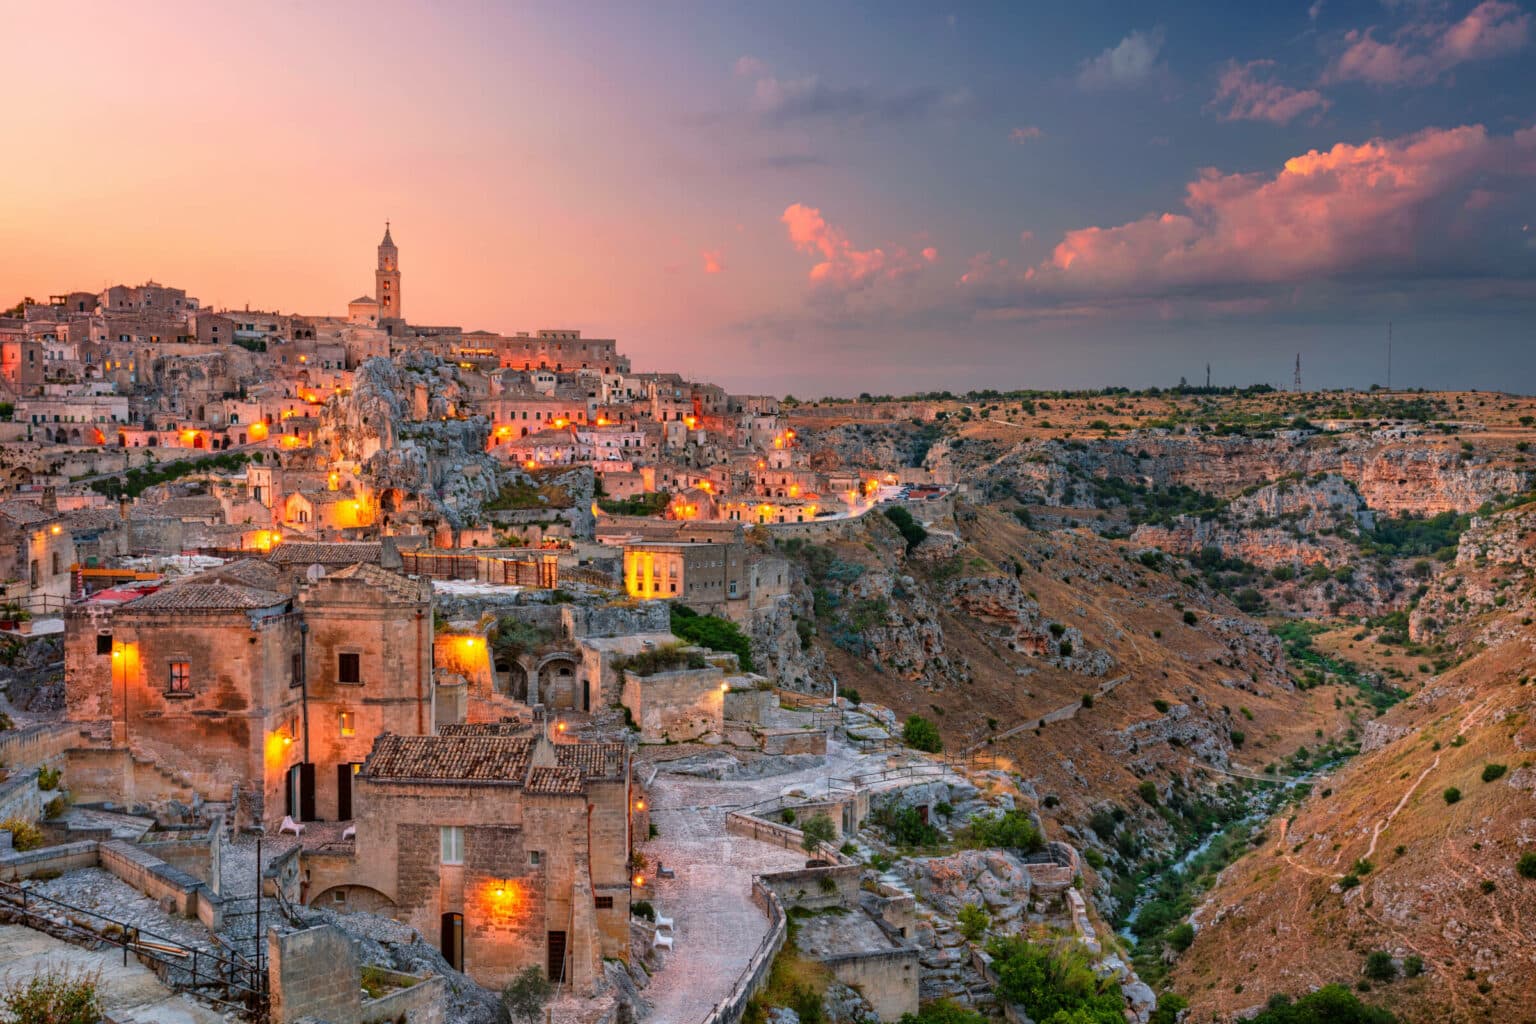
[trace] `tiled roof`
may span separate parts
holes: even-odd
[[[606,778],[618,775],[623,767],[624,747],[622,743],[560,743],[555,746],[557,761],[561,766],[579,769],[588,778]]]
[[[328,574],[324,579],[358,580],[363,581],[374,587],[385,591],[400,601],[418,601],[427,599],[430,592],[430,583],[408,577],[368,562],[360,562]]]
[[[167,499],[151,507],[152,512],[168,517],[223,515],[223,504],[214,496],[184,496]]]
[[[117,508],[96,507],[79,509],[66,515],[65,520],[71,531],[108,529],[118,526],[122,523],[121,511]]]
[[[447,723],[439,726],[438,731],[441,736],[525,736],[530,734],[531,725],[520,722],[486,722],[484,723]]]
[[[208,583],[225,582],[272,591],[279,591],[282,578],[280,570],[266,562],[249,558],[243,558],[199,574],[194,580]]]
[[[361,773],[375,779],[497,782],[520,786],[526,776],[534,740],[528,737],[470,736],[402,736],[387,734],[378,737]]]
[[[0,503],[0,516],[10,521],[13,525],[24,526],[45,523],[58,518],[58,514],[48,512],[38,505],[31,502],[20,500],[13,500]]]
[[[534,767],[529,773],[525,791],[531,794],[544,795],[579,795],[585,792],[585,782],[583,774],[579,769],[566,767]]]
[[[521,787],[527,778],[531,791],[549,793],[580,793],[585,779],[617,776],[623,768],[624,746],[620,743],[574,743],[554,745],[558,766],[529,767],[537,741],[534,736],[493,733],[484,730],[506,726],[513,723],[488,723],[444,728],[439,736],[400,736],[386,733],[378,738],[361,773],[372,779],[400,781],[446,781],[496,783]]]
[[[132,603],[132,610],[201,611],[250,610],[271,607],[288,600],[278,593],[249,586],[214,583],[186,582],[159,590]]]
[[[281,565],[313,564],[338,565],[350,565],[361,562],[378,563],[381,557],[381,544],[377,542],[295,542],[279,544],[268,557],[271,562]]]

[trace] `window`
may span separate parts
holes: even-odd
[[[303,684],[301,655],[297,653],[292,653],[290,660],[290,688],[298,688]]]
[[[599,910],[612,910],[614,904],[612,896],[595,896],[594,899],[595,908]]]
[[[340,904],[345,903],[347,898],[346,891],[343,889],[338,888],[332,892],[332,902]]]
[[[529,851],[529,855],[530,865],[537,866],[541,864],[541,851]]]
[[[440,830],[440,863],[446,865],[459,865],[464,863],[464,841],[463,828],[459,826],[442,826]]]
[[[174,661],[169,663],[169,692],[174,693],[190,693],[190,663],[185,661]]]
[[[355,723],[354,712],[339,712],[339,718],[340,734],[344,737],[348,737],[355,736]]]
[[[360,654],[355,652],[348,652],[338,654],[338,683],[361,684],[360,665]]]
[[[113,635],[110,633],[98,633],[96,641],[96,653],[99,655],[108,655],[111,653],[113,644]]]

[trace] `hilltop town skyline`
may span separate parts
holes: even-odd
[[[1064,387],[1167,384],[1212,366],[1222,383],[1287,383],[1297,350],[1318,387],[1383,384],[1385,324],[1394,322],[1401,384],[1536,390],[1536,369],[1524,354],[1536,300],[1536,117],[1531,8],[1514,0],[1421,4],[1328,1],[1265,6],[1231,19],[1199,6],[1153,11],[1127,2],[1048,10],[1011,5],[658,9],[610,4],[579,20],[543,3],[429,10],[402,3],[275,9],[81,3],[66,83],[47,47],[20,47],[0,72],[27,155],[0,168],[5,194],[27,197],[0,225],[0,302],[57,289],[172,280],[220,306],[322,313],[350,293],[356,242],[389,218],[409,245],[417,316],[499,331],[559,323],[620,339],[643,365],[685,364],[730,386],[801,394],[957,390],[994,385]],[[17,3],[10,26],[18,39],[53,32],[52,12]],[[49,142],[63,125],[91,125],[93,159]],[[122,72],[122,47],[179,54]],[[250,60],[229,60],[203,40],[241,39]]]

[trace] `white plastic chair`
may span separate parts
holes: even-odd
[[[285,815],[281,823],[278,834],[280,835],[291,831],[297,837],[301,837],[304,829],[304,825],[295,821],[291,816]]]
[[[670,935],[664,935],[658,932],[653,939],[653,949],[665,949],[669,951],[673,950],[674,944],[674,938]]]
[[[670,932],[675,931],[674,920],[668,917],[657,915],[655,919],[655,926],[658,931],[664,929]]]
[[[349,825],[344,830],[341,836],[342,840],[354,839],[356,834],[356,825]]]

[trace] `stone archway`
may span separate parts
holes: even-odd
[[[537,666],[540,701],[547,707],[556,709],[585,710],[579,685],[580,666],[577,655],[573,652],[556,652],[542,658]]]
[[[392,915],[396,907],[396,902],[382,892],[369,886],[344,884],[328,887],[308,899],[308,906],[320,907],[339,913],[355,913],[362,912]]]

